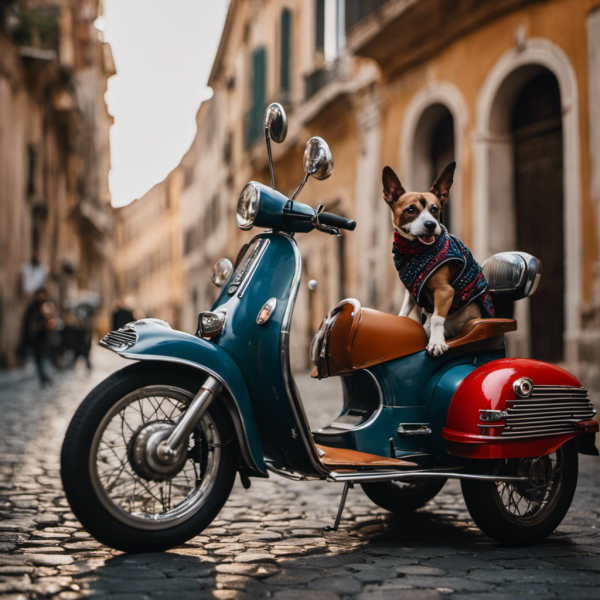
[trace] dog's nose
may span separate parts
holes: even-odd
[[[427,231],[432,232],[435,230],[436,226],[436,222],[434,221],[428,221],[426,222],[425,222],[424,226]]]

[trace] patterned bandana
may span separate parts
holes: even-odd
[[[392,251],[395,265],[401,280],[417,304],[429,313],[433,313],[434,309],[427,297],[422,292],[430,276],[442,265],[452,261],[460,262],[462,270],[452,284],[455,294],[449,313],[453,314],[472,301],[477,301],[481,309],[483,318],[494,317],[494,310],[487,283],[479,265],[462,241],[448,233],[442,224],[442,232],[432,245],[423,244],[417,239],[409,240],[395,232]]]

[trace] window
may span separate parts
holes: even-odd
[[[316,0],[316,50],[323,52],[324,50],[325,28],[325,0]]]
[[[36,176],[37,154],[36,150],[34,146],[30,144],[27,149],[28,155],[28,172],[27,195],[30,197],[34,196],[36,191]]]
[[[329,62],[335,60],[339,55],[345,43],[345,0],[316,0],[316,48],[317,52],[322,53],[325,61]]]
[[[281,22],[280,73],[280,90],[285,97],[289,93],[291,87],[290,82],[290,69],[291,47],[291,11],[287,8],[282,11]]]

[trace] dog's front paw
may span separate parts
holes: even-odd
[[[450,348],[445,342],[430,342],[427,347],[427,352],[432,356],[440,356]]]

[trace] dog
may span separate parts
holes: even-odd
[[[393,253],[395,266],[406,289],[400,316],[408,317],[416,304],[422,308],[426,316],[424,327],[429,339],[427,351],[431,356],[440,356],[449,349],[445,339],[457,334],[470,319],[495,316],[487,282],[480,267],[462,241],[451,235],[439,220],[448,198],[456,166],[455,161],[447,166],[433,184],[429,192],[406,192],[394,170],[387,166],[383,169],[382,175],[384,198],[391,210],[394,233]]]

